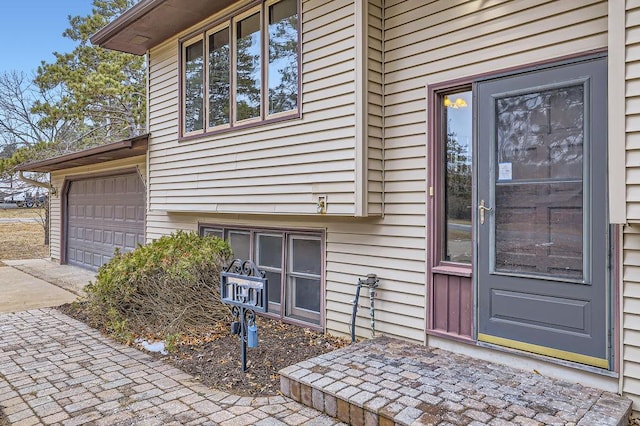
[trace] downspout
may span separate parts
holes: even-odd
[[[20,180],[33,186],[35,186],[47,189],[51,195],[57,195],[57,189],[54,187],[49,183],[45,183],[41,182],[28,178],[24,176],[23,171],[19,171],[19,175],[18,176]]]

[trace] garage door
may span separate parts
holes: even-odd
[[[117,247],[122,251],[131,251],[139,244],[144,244],[145,196],[144,186],[138,174],[134,173],[85,179],[71,182],[67,196],[67,263],[95,270],[113,256],[114,251]]]

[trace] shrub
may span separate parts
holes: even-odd
[[[160,337],[172,334],[187,334],[203,327],[209,327],[218,322],[228,320],[229,310],[220,300],[220,272],[231,259],[231,248],[225,241],[213,236],[202,237],[194,232],[177,231],[127,253],[116,252],[115,256],[98,270],[95,281],[86,286],[86,311],[95,325],[122,339],[129,339],[133,334]]]

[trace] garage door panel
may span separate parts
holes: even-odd
[[[124,234],[121,232],[115,232],[113,233],[114,237],[114,245],[119,246],[124,246]]]
[[[126,234],[125,235],[125,249],[134,250],[137,246],[137,235],[134,233],[128,233]]]
[[[144,245],[145,197],[145,189],[137,172],[123,175],[87,179],[72,182],[67,196],[68,207],[67,226],[67,259],[69,263],[92,269],[96,269],[111,258],[116,248],[124,252],[134,250],[139,243]]]

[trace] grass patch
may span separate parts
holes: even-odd
[[[19,259],[44,258],[49,256],[49,247],[44,245],[44,229],[42,225],[38,223],[0,223],[0,259],[6,259],[4,260]]]
[[[0,218],[44,218],[44,209],[38,208],[0,208]]]

